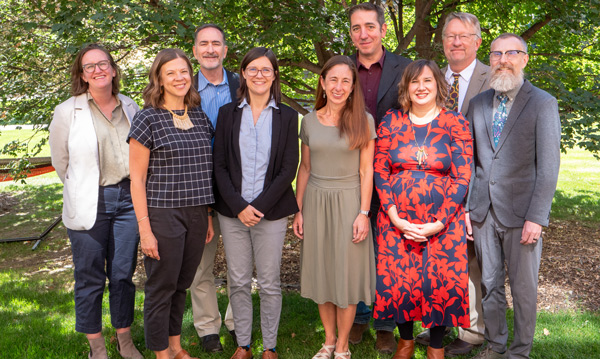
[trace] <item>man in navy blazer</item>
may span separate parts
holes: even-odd
[[[237,103],[237,90],[240,84],[238,74],[224,69],[223,64],[228,49],[225,40],[225,34],[219,26],[212,24],[206,24],[199,27],[196,31],[193,52],[201,67],[199,72],[194,76],[193,84],[200,94],[202,108],[209,118],[212,124],[216,128],[218,113],[220,107],[230,102]],[[217,301],[213,270],[217,246],[221,232],[218,218],[213,216],[214,240],[206,244],[201,261],[190,289],[192,302],[194,325],[201,340],[202,347],[208,352],[223,352],[219,337],[221,318]],[[225,319],[225,324],[235,340],[234,323],[231,309],[228,304]]]
[[[471,100],[467,116],[472,128],[475,146],[474,167],[467,204],[467,236],[474,238],[476,254],[482,273],[483,313],[485,325],[485,338],[489,345],[474,358],[528,358],[532,347],[536,320],[538,274],[542,249],[542,226],[548,226],[550,209],[556,186],[559,172],[561,131],[557,100],[546,92],[534,86],[523,78],[523,70],[528,61],[527,44],[520,36],[513,34],[502,34],[492,42],[490,54],[491,75],[489,81],[491,89],[482,93]],[[514,306],[514,340],[507,350],[508,329],[506,321],[505,260],[508,270],[508,274]]]
[[[350,8],[348,15],[350,23],[350,36],[358,52],[350,57],[356,61],[361,87],[367,108],[375,120],[376,128],[389,109],[398,107],[398,86],[405,68],[412,61],[406,58],[387,51],[382,44],[382,39],[385,35],[387,29],[383,9],[379,6],[367,2],[358,4]],[[393,320],[383,320],[379,319],[374,321],[374,326],[377,335],[376,349],[383,353],[393,353],[397,347],[393,332],[396,325]],[[372,315],[370,308],[361,301],[357,307],[357,311],[354,323],[350,333],[349,340],[351,344],[358,344],[362,339],[363,332],[368,328],[368,324]],[[373,232],[375,255],[377,252],[377,230],[376,219],[380,204],[377,193],[374,188],[371,203],[371,225]]]

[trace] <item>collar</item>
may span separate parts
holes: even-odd
[[[385,47],[382,45],[382,47],[383,53],[381,57],[376,63],[378,63],[382,69],[384,64],[385,59],[386,51]],[[367,69],[360,61],[359,58],[358,50],[356,53],[356,57],[357,67],[359,70],[362,66],[362,68]]]
[[[477,63],[477,59],[475,59],[470,65],[466,67],[463,71],[459,72],[459,74],[465,81],[470,82],[470,78],[471,78],[474,72]],[[449,66],[448,64],[447,69],[445,76],[446,80],[451,84],[454,80],[453,79],[453,73],[456,73],[451,70],[450,65]]]
[[[524,83],[524,79],[519,85],[512,89],[506,92],[500,92],[496,90],[495,91],[494,97],[497,97],[498,95],[505,94],[508,96],[510,102],[514,101],[514,100],[516,96],[519,92]]]
[[[270,108],[278,109],[278,107],[273,98],[271,98],[268,103],[266,107],[267,108],[272,107]],[[238,106],[238,108],[243,108],[247,106],[249,107],[250,106],[245,97]]]
[[[199,92],[205,89],[210,83],[199,69],[198,74],[198,85],[197,89]],[[222,84],[229,85],[227,74],[224,67],[222,68],[223,72],[223,81],[220,83],[215,86],[217,86],[224,85]]]
[[[97,107],[98,106],[94,99],[89,91],[87,91],[86,94],[88,102],[89,103],[90,101],[94,103]],[[121,101],[118,95],[115,96],[115,98],[117,103],[116,104],[115,108],[121,105]]]

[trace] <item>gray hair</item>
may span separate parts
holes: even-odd
[[[519,41],[523,47],[523,51],[528,52],[528,46],[525,40],[520,36],[516,34],[512,33],[503,33],[494,39],[490,45],[490,49],[492,45],[493,47],[494,42],[501,39],[514,38],[518,40],[520,40]]]
[[[445,34],[447,26],[452,20],[456,19],[460,20],[464,24],[469,25],[475,30],[475,34],[481,39],[481,30],[480,23],[478,19],[475,15],[469,13],[463,12],[451,12],[446,18],[444,26],[441,34]]]

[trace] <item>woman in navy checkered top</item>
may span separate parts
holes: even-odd
[[[144,108],[134,118],[129,136],[130,150],[131,191],[139,228],[141,249],[143,253],[147,279],[145,286],[144,323],[146,346],[155,352],[157,358],[191,359],[190,355],[181,347],[180,338],[187,289],[191,284],[202,255],[205,243],[210,241],[213,235],[212,220],[208,213],[208,205],[214,202],[211,180],[212,166],[211,142],[214,131],[210,122],[200,106],[200,97],[192,85],[192,66],[185,54],[180,49],[166,49],[159,52],[149,72],[149,83],[143,92]]]

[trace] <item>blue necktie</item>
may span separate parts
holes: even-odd
[[[497,95],[497,99],[501,102],[500,103],[497,108],[496,112],[494,116],[493,123],[494,146],[497,147],[498,143],[500,137],[505,123],[507,118],[507,111],[506,104],[509,98],[505,94]]]

